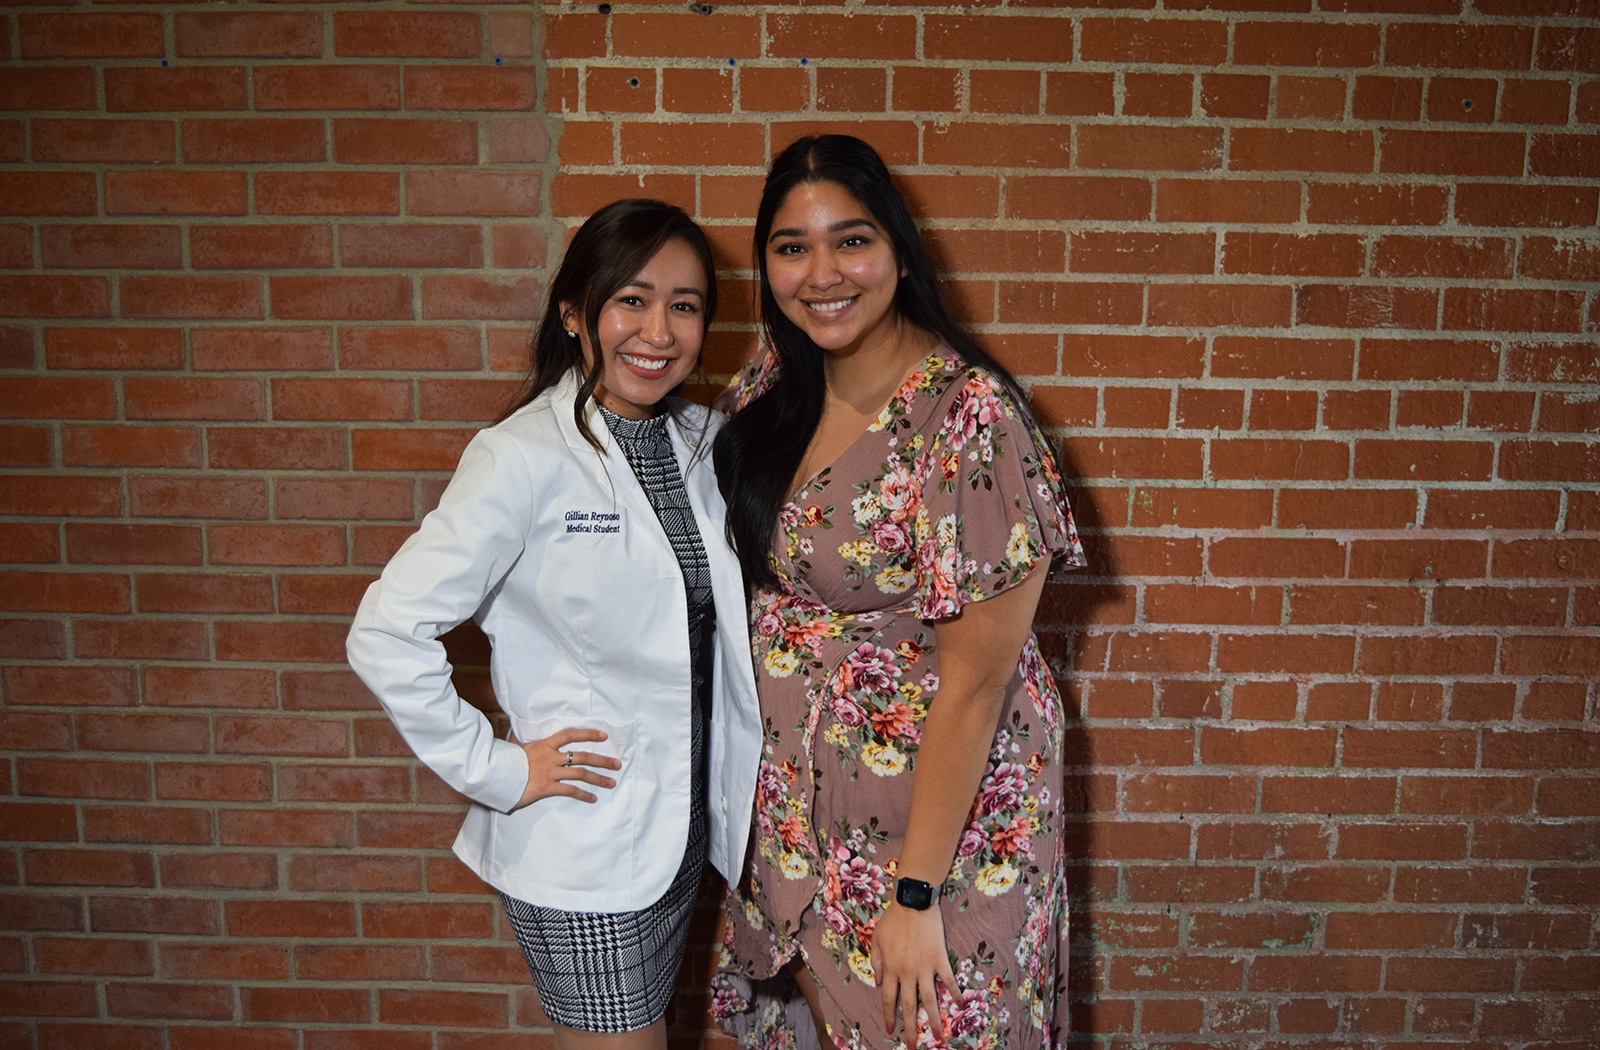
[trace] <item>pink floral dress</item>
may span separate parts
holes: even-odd
[[[757,787],[755,845],[749,879],[731,890],[713,1008],[719,1021],[748,1047],[787,1048],[812,1025],[790,982],[769,980],[799,951],[819,983],[832,1046],[898,1048],[905,1044],[886,1035],[869,957],[874,926],[892,892],[923,720],[938,697],[940,678],[934,623],[1020,582],[1042,558],[1061,568],[1084,563],[1052,454],[1000,383],[946,347],[913,372],[865,434],[782,508],[771,557],[781,585],[753,596],[752,639],[767,741]],[[1061,701],[1031,634],[1017,660],[987,765],[940,902],[959,994],[943,1003],[949,1047],[1029,1050],[1054,1046],[1065,1020],[1066,912],[1062,840]],[[772,359],[758,356],[723,397],[737,411],[772,380]]]

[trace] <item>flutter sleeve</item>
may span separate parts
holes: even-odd
[[[971,369],[943,415],[932,420],[920,464],[923,475],[922,504],[917,517],[917,616],[930,621],[956,616],[967,602],[985,600],[1023,581],[1043,559],[1051,571],[1082,566],[1085,560],[1054,456],[1045,437],[1019,409],[1012,395],[990,373]]]
[[[741,410],[770,386],[777,376],[777,356],[766,343],[761,343],[754,355],[734,376],[728,385],[715,399],[712,406],[715,411],[730,417]]]

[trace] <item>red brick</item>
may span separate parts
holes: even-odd
[[[818,69],[817,74],[817,107],[819,111],[880,113],[884,110],[887,96],[887,79],[885,71],[874,69]],[[986,109],[981,109],[976,99],[973,104],[975,112],[991,112]]]
[[[128,577],[118,574],[49,571],[31,572],[0,572],[0,583],[4,583],[4,606],[11,611],[36,612],[95,612],[114,613],[130,611]],[[44,674],[46,669],[37,669],[37,673]]]
[[[195,467],[199,465],[199,435],[196,429],[181,427],[78,426],[63,428],[63,461],[70,466]]]
[[[735,70],[725,67],[720,69],[666,69],[662,71],[662,108],[669,112],[692,113],[716,113],[723,114],[731,112]]]
[[[348,467],[345,432],[334,428],[213,428],[208,432],[209,455],[208,465],[215,469],[262,470],[342,470]],[[261,486],[252,486],[249,491],[265,493]]]
[[[1007,178],[1007,216],[1016,218],[1035,219],[1141,220],[1149,217],[1152,198],[1150,183],[1144,179],[1105,177],[1017,176]]]
[[[1360,238],[1344,235],[1297,236],[1273,233],[1230,233],[1225,236],[1222,259],[1224,272],[1303,276],[1353,276],[1362,272],[1365,262],[1366,247]]]
[[[1313,223],[1370,225],[1436,225],[1443,222],[1446,215],[1447,191],[1439,186],[1391,184],[1379,185],[1313,183],[1308,188],[1307,220]]]
[[[90,921],[96,932],[121,932],[162,933],[213,936],[220,932],[217,902],[203,898],[113,896],[89,898]]]
[[[410,213],[416,215],[537,215],[541,181],[539,172],[520,173],[429,171],[414,171],[407,174],[407,206]]]
[[[1045,74],[1045,113],[1057,116],[1110,115],[1114,108],[1114,77],[1111,73],[1051,72]],[[901,72],[897,70],[895,84],[897,108],[930,108],[917,106],[909,107],[899,105]],[[947,107],[930,107],[955,109],[953,104]]]
[[[1123,115],[1186,118],[1192,114],[1193,80],[1190,75],[1130,72],[1123,73],[1124,88],[1122,111]]]
[[[105,203],[107,215],[243,215],[247,210],[247,187],[244,173],[225,171],[133,171],[113,170],[105,174]],[[180,278],[165,278],[174,282]]]
[[[536,70],[531,66],[454,66],[421,64],[407,66],[405,72],[406,109],[413,110],[479,111],[509,111],[532,110],[536,100]]]
[[[1296,323],[1302,325],[1355,328],[1400,328],[1430,330],[1435,327],[1438,314],[1438,294],[1436,290],[1389,285],[1309,285],[1301,285],[1297,291],[1295,310]]]
[[[1223,63],[1227,48],[1227,27],[1221,22],[1171,18],[1160,21],[1130,19],[1090,18],[1083,21],[1079,46],[1082,59],[1093,62],[1176,64],[1214,66]]]
[[[1563,675],[1592,676],[1600,673],[1600,645],[1596,645],[1594,636],[1558,636],[1521,636],[1507,639],[1502,657],[1503,668],[1510,674],[1548,674],[1554,671]]]
[[[252,1021],[333,1023],[338,1024],[365,1023],[370,1021],[370,992],[365,989],[339,989],[265,986],[242,989],[243,1016]]]
[[[84,806],[84,841],[115,843],[167,843],[187,845],[208,845],[212,840],[212,819],[210,813],[191,807],[153,807],[142,806]]]
[[[1488,238],[1383,237],[1378,241],[1374,251],[1373,274],[1407,277],[1510,277],[1512,252],[1510,241]]]
[[[71,523],[66,526],[66,550],[69,561],[93,564],[199,564],[201,560],[201,536],[198,527],[145,524],[132,525]]]
[[[20,53],[24,59],[76,57],[118,58],[159,58],[163,55],[162,17],[154,14],[25,14],[18,16]]]
[[[1336,67],[1366,67],[1377,65],[1379,49],[1379,28],[1374,25],[1275,21],[1271,22],[1243,22],[1234,27],[1234,62],[1241,65]]]
[[[275,699],[273,675],[271,671],[218,668],[173,668],[151,667],[143,670],[144,704],[166,706],[271,708]],[[144,588],[141,582],[141,607],[144,603]]]
[[[321,277],[284,275],[270,278],[273,316],[286,319],[409,320],[412,316],[410,279],[402,276],[357,276]]]
[[[1234,284],[1163,284],[1151,286],[1149,297],[1149,324],[1157,326],[1215,326],[1284,327],[1289,324],[1292,308],[1292,291],[1289,287]]]
[[[301,981],[387,981],[422,980],[428,971],[421,948],[384,944],[362,944],[359,949],[333,944],[302,944],[294,950],[294,972]],[[405,1039],[407,1032],[383,1032],[387,1039]]]
[[[253,847],[303,847],[326,848],[354,845],[350,832],[350,814],[336,810],[308,810],[294,807],[294,810],[221,810],[221,845],[249,845]]]
[[[1215,128],[1174,128],[1145,125],[1083,125],[1078,128],[1078,165],[1082,168],[1169,171],[1193,171],[1217,169],[1221,164],[1222,138]]]
[[[1533,783],[1531,779],[1505,776],[1462,776],[1450,777],[1435,775],[1402,777],[1401,798],[1401,813],[1492,815],[1516,815],[1528,813],[1531,805]]]
[[[1294,222],[1300,217],[1300,192],[1297,184],[1286,182],[1196,180],[1166,179],[1157,183],[1156,216],[1158,220],[1177,222]]]
[[[60,622],[52,620],[32,620],[9,618],[0,622],[0,658],[19,659],[63,659],[67,654],[63,626]]]
[[[849,15],[823,14],[769,14],[765,28],[770,38],[765,51],[769,57],[796,58],[827,56],[833,59],[864,59],[887,60],[916,58],[917,20],[910,17],[857,14]],[[760,30],[755,19],[738,19],[709,36],[706,29],[697,29],[692,14],[619,19],[615,31],[627,34],[627,43],[617,47],[617,53],[661,56],[751,58],[758,56]],[[960,31],[962,20],[933,16],[924,20],[925,58],[943,58],[947,49],[958,45],[951,36]],[[664,33],[666,41],[651,41],[646,33]],[[978,46],[992,45],[994,40],[983,40]],[[1027,21],[1036,26],[1045,20],[1032,19]]]
[[[1341,825],[1339,831],[1338,857],[1348,860],[1421,861],[1458,861],[1466,859],[1467,841],[1467,827],[1463,824],[1386,823],[1382,824],[1353,823]]]
[[[175,18],[177,54],[186,57],[319,57],[322,53],[321,20],[315,12],[181,12]]]
[[[1417,131],[1391,130],[1384,133],[1380,153],[1380,171],[1387,173],[1412,173],[1437,175],[1518,176],[1523,173],[1524,135],[1495,132]]]
[[[1523,237],[1518,271],[1525,276],[1550,280],[1579,281],[1600,281],[1600,247],[1588,242],[1540,237]]]
[[[56,885],[130,887],[150,888],[154,886],[154,870],[150,854],[132,851],[77,849],[34,849],[24,853],[23,864],[29,884],[36,886]]]
[[[12,892],[0,899],[0,919],[4,920],[7,929],[15,931],[32,930],[51,930],[69,932],[84,932],[81,898],[57,895],[23,894]]]
[[[1230,135],[1229,168],[1236,171],[1335,172],[1367,173],[1373,171],[1374,139],[1371,132],[1297,129],[1256,128],[1234,128]]]
[[[1494,120],[1498,86],[1494,80],[1475,78],[1434,77],[1429,80],[1427,100],[1427,119],[1434,122],[1489,123]]]
[[[524,320],[536,316],[542,304],[543,286],[537,279],[529,277],[507,279],[449,275],[422,277],[422,316],[426,319],[487,319]]]
[[[1524,332],[1556,332],[1577,331],[1583,324],[1581,316],[1583,298],[1580,292],[1534,289],[1446,289],[1442,327],[1447,329]]]
[[[395,57],[474,58],[480,55],[480,21],[476,12],[389,12],[339,11],[334,14],[334,53],[340,57]]]
[[[0,109],[16,111],[47,110],[95,110],[95,71],[89,67],[35,67],[28,68],[14,67],[0,70]]]
[[[130,939],[35,937],[33,943],[38,972],[80,975],[150,976],[154,973],[148,942]]]
[[[365,936],[380,938],[431,939],[485,938],[491,934],[494,924],[494,915],[489,906],[481,904],[367,903],[362,905],[362,928]]]
[[[253,319],[262,317],[261,287],[258,280],[250,277],[214,276],[128,276],[121,279],[122,310],[124,317],[220,319]],[[163,380],[169,384],[183,384],[183,380]]]
[[[1279,76],[1276,115],[1283,119],[1340,120],[1345,114],[1346,82],[1340,77]]]
[[[1591,186],[1534,185],[1530,186],[1489,183],[1469,183],[1458,187],[1455,211],[1457,218],[1470,225],[1493,226],[1569,227],[1589,225],[1594,222],[1600,191]]]
[[[1409,78],[1378,76],[1357,76],[1352,97],[1352,115],[1359,119],[1389,122],[1414,121],[1420,119],[1423,91],[1422,78]]]
[[[1385,61],[1387,65],[1483,70],[1496,69],[1517,70],[1530,68],[1534,36],[1534,26],[1498,25],[1451,25],[1439,23],[1399,23],[1388,26],[1385,41]]]
[[[411,417],[410,383],[400,380],[318,378],[314,379],[276,379],[272,381],[273,416],[278,419],[303,420],[340,420],[369,419],[406,420]]]
[[[21,275],[0,278],[0,316],[46,318],[59,317],[110,317],[109,285],[105,278],[85,276],[62,276]]]
[[[323,121],[314,119],[249,118],[245,119],[187,119],[183,121],[184,159],[192,163],[237,163],[318,162],[327,159]]]
[[[196,944],[163,944],[161,948],[162,973],[165,977],[188,980],[201,979],[226,980],[270,980],[290,977],[288,946],[252,944],[235,944],[221,945],[200,943]]]
[[[1315,428],[1317,416],[1317,400],[1315,392],[1296,390],[1256,390],[1251,394],[1249,430],[1254,431],[1308,431]]]
[[[1381,959],[1375,957],[1353,956],[1320,956],[1316,958],[1266,955],[1256,957],[1250,967],[1249,981],[1251,989],[1278,992],[1375,992],[1379,987]]]
[[[187,762],[156,762],[155,767],[155,790],[157,798],[216,801],[264,801],[270,798],[271,776],[268,765],[237,762],[215,763]]]
[[[1193,389],[1179,389],[1176,419],[1180,427],[1192,429],[1238,430],[1243,424],[1243,395],[1241,391]]]
[[[67,714],[31,714],[19,711],[0,712],[0,728],[6,731],[6,740],[15,751],[70,751],[72,747],[72,723]],[[22,675],[6,675],[6,690],[13,690]],[[39,770],[45,773],[66,773],[63,767],[47,764]],[[13,704],[26,703],[27,699],[25,695],[14,695]],[[131,703],[131,699],[123,699],[122,703]],[[120,766],[114,769],[125,772]],[[10,776],[6,776],[6,781],[10,782]]]
[[[1444,540],[1357,540],[1351,544],[1350,577],[1356,578],[1402,579],[1409,580],[1460,578],[1481,578],[1486,575],[1487,545],[1483,542]]]
[[[254,67],[255,106],[259,110],[392,110],[400,107],[400,72],[398,67],[374,65],[314,65]]]
[[[392,118],[371,118],[367,119],[336,119],[333,124],[333,140],[336,158],[346,164],[472,164],[478,160],[477,125],[469,121],[411,120]]]
[[[257,380],[240,379],[127,378],[124,382],[125,412],[132,419],[229,420],[262,418],[264,413],[263,387]]]
[[[238,68],[217,66],[192,66],[171,68],[135,67],[110,67],[105,70],[106,109],[110,112],[132,112],[245,110],[248,100],[244,71]]]
[[[399,213],[399,179],[394,172],[283,172],[265,171],[256,176],[256,204],[262,214],[309,215],[393,215]]]
[[[422,888],[421,871],[416,858],[364,856],[326,856],[303,854],[293,858],[290,868],[290,886],[296,890],[314,892],[372,892],[399,893],[416,892]],[[321,958],[323,978],[347,979],[361,976],[365,971],[358,949],[321,949]],[[395,953],[406,959],[405,953],[416,949],[378,949],[379,953]],[[368,974],[368,979],[378,975]]]
[[[1285,478],[1304,480],[1342,481],[1349,476],[1350,457],[1345,443],[1330,441],[1234,438],[1213,444],[1211,458],[1211,473],[1218,478],[1240,479],[1265,478]]]
[[[61,269],[97,269],[104,267],[124,267],[128,269],[178,269],[182,264],[182,238],[177,226],[96,226],[82,223],[82,226],[47,226],[40,228],[40,253],[46,266]],[[158,331],[124,328],[123,336],[166,335]],[[51,337],[62,330],[45,330],[46,347]],[[76,330],[83,334],[94,330]]]
[[[229,933],[234,938],[279,937],[350,937],[356,934],[354,904],[345,901],[283,900],[262,901],[228,900],[224,906]]]
[[[60,119],[34,119],[33,124],[33,160],[41,162],[92,163],[154,163],[171,162],[174,158],[174,125],[166,121]]]
[[[1213,234],[1114,232],[1086,232],[1073,235],[1071,245],[1071,269],[1075,272],[1102,273],[1211,273],[1216,240]]]
[[[1354,640],[1346,636],[1295,635],[1292,651],[1286,651],[1282,638],[1258,635],[1224,635],[1218,638],[1216,665],[1223,672],[1259,672],[1310,674],[1346,674],[1351,672],[1354,656]]]
[[[265,484],[258,479],[221,479],[156,476],[131,479],[132,510],[137,514],[189,518],[264,518],[266,514]],[[212,444],[212,466],[218,466],[218,449]]]
[[[408,813],[392,811],[366,811],[357,815],[357,829],[359,842],[364,848],[447,849],[459,830],[460,818],[456,812],[426,813]],[[384,726],[388,728],[387,720],[378,719]]]
[[[1289,622],[1293,624],[1376,624],[1414,626],[1422,624],[1425,609],[1423,597],[1412,587],[1397,587],[1330,586],[1326,587],[1295,587],[1290,590]]]
[[[208,655],[204,625],[197,622],[162,621],[158,622],[100,621],[80,620],[75,623],[74,657],[83,658],[136,659],[205,659]]]
[[[1257,949],[1310,946],[1315,936],[1315,925],[1309,916],[1280,911],[1273,911],[1260,914],[1241,914],[1198,912],[1191,915],[1189,936],[1191,945],[1206,949],[1244,948]]]
[[[338,565],[344,562],[345,543],[343,529],[333,526],[295,525],[212,525],[210,529],[210,556],[212,564],[267,565]]]
[[[447,1025],[452,1027],[503,1028],[507,1026],[508,1002],[503,993],[488,993],[457,991],[431,991],[379,988],[379,1020],[386,1024]]]

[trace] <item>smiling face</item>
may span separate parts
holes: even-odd
[[[631,419],[644,419],[654,414],[655,406],[694,370],[704,337],[704,311],[708,277],[694,251],[681,239],[669,239],[640,271],[607,299],[597,318],[602,373],[594,395],[601,405],[615,413]],[[586,364],[594,362],[588,327],[571,303],[561,303],[564,327],[581,341]]]
[[[768,284],[781,312],[829,354],[846,355],[875,349],[895,340],[899,321],[894,295],[902,272],[888,236],[869,211],[849,191],[836,183],[823,181],[797,184],[777,209],[764,251]]]

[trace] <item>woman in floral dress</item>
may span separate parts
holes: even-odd
[[[767,349],[742,372],[723,400],[734,416],[717,440],[717,469],[729,506],[729,524],[753,591],[752,636],[766,737],[750,866],[731,896],[713,1008],[745,1046],[809,1050],[811,1030],[830,1047],[1047,1048],[1063,1037],[1067,921],[1062,840],[1061,702],[1029,627],[1050,567],[1078,566],[1083,560],[1052,455],[1014,381],[952,321],[909,212],[872,147],[843,135],[798,140],[774,161],[755,225]]]

